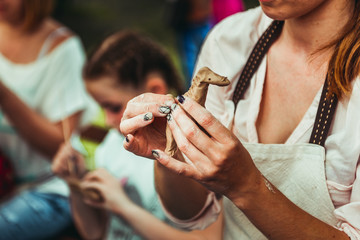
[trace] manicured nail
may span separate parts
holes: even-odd
[[[177,98],[177,99],[182,105],[184,103],[185,99],[183,95],[179,95]]]
[[[171,110],[170,107],[166,106],[160,106],[159,108],[159,112],[165,114],[169,114]]]
[[[168,114],[167,117],[166,115],[167,121],[171,121],[172,119],[172,114]]]
[[[152,154],[156,159],[160,157],[159,153],[155,150],[152,150]]]
[[[125,139],[127,143],[129,143],[129,139],[127,135],[125,138]]]
[[[150,112],[146,113],[144,116],[144,120],[147,121],[151,120],[153,118],[153,114]]]
[[[178,105],[174,103],[174,104],[171,105],[171,110],[174,111],[177,109]]]

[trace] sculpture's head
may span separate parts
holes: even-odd
[[[202,67],[198,72],[196,76],[199,77],[200,81],[200,82],[205,83],[211,84],[219,86],[225,86],[230,84],[230,82],[227,77],[222,76],[217,74],[207,67]]]

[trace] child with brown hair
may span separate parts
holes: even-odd
[[[168,55],[162,48],[148,38],[134,32],[124,31],[108,37],[95,52],[86,64],[83,73],[87,88],[97,102],[104,108],[107,124],[113,128],[98,148],[95,157],[96,165],[101,168],[90,172],[85,169],[83,157],[69,145],[64,145],[54,160],[53,171],[67,181],[73,178],[67,162],[70,157],[75,155],[81,189],[85,190],[90,189],[95,190],[103,198],[100,202],[83,195],[79,189],[71,189],[71,204],[75,223],[81,235],[86,239],[98,239],[106,237],[108,239],[142,239],[142,237],[153,239],[188,238],[189,234],[175,229],[164,222],[165,218],[157,196],[154,184],[154,174],[153,163],[144,158],[133,155],[122,147],[122,142],[127,140],[119,132],[119,126],[125,106],[130,99],[139,94],[146,92],[164,94],[171,92],[176,94],[182,91],[181,83]],[[146,115],[142,120],[152,120],[153,115]],[[215,226],[221,231],[222,222],[218,221]],[[164,114],[168,113],[170,109],[166,107],[162,109]],[[220,235],[211,235],[218,240]],[[199,234],[195,232],[193,236],[197,238]],[[154,136],[159,132],[153,132]]]

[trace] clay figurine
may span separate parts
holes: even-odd
[[[204,106],[207,94],[209,84],[220,86],[226,86],[230,84],[230,82],[227,77],[221,76],[215,73],[211,69],[204,67],[199,70],[194,78],[193,78],[191,87],[189,89],[184,95],[191,98],[201,105]],[[178,149],[175,141],[172,135],[170,128],[167,125],[166,132],[166,138],[167,140],[165,152],[170,156],[173,157]]]

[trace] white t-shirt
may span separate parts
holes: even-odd
[[[84,52],[79,38],[74,36],[66,40],[58,46],[50,53],[35,61],[28,64],[19,64],[11,62],[0,53],[0,80],[26,104],[40,114],[52,122],[58,122],[67,117],[79,111],[83,111],[81,124],[84,124],[90,120],[92,115],[97,111],[98,107],[87,93],[82,78],[82,69],[85,59]],[[50,159],[44,156],[35,150],[30,146],[17,134],[16,130],[7,119],[3,112],[0,112],[0,147],[11,160],[14,166],[17,180],[21,182],[28,182],[50,173],[51,169]],[[64,194],[68,191],[65,183],[61,183],[57,186],[52,179],[50,186],[48,182],[45,191],[56,192]],[[56,182],[61,182],[57,178]],[[26,118],[23,123],[26,124]]]
[[[165,220],[165,216],[159,203],[154,184],[154,161],[147,158],[140,157],[124,149],[123,144],[124,138],[117,130],[113,129],[109,131],[109,132],[103,142],[97,147],[95,155],[96,168],[105,168],[113,175],[120,179],[125,177],[128,178],[127,185],[123,188],[132,201],[152,214],[161,220]],[[108,230],[107,239],[130,239],[134,240],[143,238],[134,231],[133,228],[120,218],[112,214],[110,221]]]
[[[234,108],[232,97],[238,79],[249,56],[258,39],[272,22],[262,11],[260,7],[229,17],[214,27],[207,38],[202,48],[194,74],[202,67],[207,66],[215,72],[230,79],[231,84],[226,87],[209,86],[206,104],[206,108],[227,127],[231,127],[234,133],[242,142],[253,143],[259,143],[256,129],[256,120],[258,116],[262,94],[267,62],[265,56],[259,68],[253,77],[243,99],[238,103],[232,127],[231,125]],[[354,239],[360,239],[360,170],[359,166],[360,146],[360,81],[358,77],[353,83],[353,90],[350,97],[339,101],[325,146],[326,150],[326,176],[329,193],[336,209],[335,214],[341,222],[339,228],[343,230]],[[288,139],[285,144],[308,143],[310,138],[321,94],[321,88],[299,124]],[[208,221],[205,219],[201,219],[197,222]],[[203,214],[206,216],[211,218],[211,214]]]

